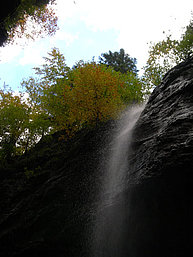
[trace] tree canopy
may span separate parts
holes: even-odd
[[[103,53],[99,58],[99,62],[108,66],[111,66],[115,71],[119,71],[122,73],[132,72],[136,74],[137,74],[138,71],[136,65],[137,61],[136,58],[132,58],[127,54],[126,54],[124,49],[121,48],[119,52],[113,52],[109,51],[109,53]]]
[[[165,39],[150,46],[148,59],[145,67],[143,76],[140,78],[138,74],[136,58],[130,57],[121,47],[120,51],[102,53],[98,62],[93,61],[89,62],[80,61],[71,68],[66,65],[66,61],[64,56],[58,48],[53,48],[44,59],[44,65],[34,68],[36,75],[25,80],[21,83],[24,89],[24,93],[15,93],[5,88],[0,90],[0,160],[9,160],[15,155],[25,153],[28,149],[32,147],[43,137],[47,134],[62,130],[64,134],[64,139],[68,139],[81,129],[96,126],[103,122],[117,118],[122,110],[124,110],[130,104],[143,102],[152,87],[158,85],[166,72],[176,64],[184,60],[193,56],[193,20],[187,27],[179,40],[173,39],[171,35],[167,35]],[[52,8],[48,7],[48,3],[54,3],[54,0],[22,0],[17,2],[14,12],[7,16],[0,24],[0,30],[5,29],[10,41],[23,35],[28,38],[32,38],[42,35],[42,31],[52,35],[57,30],[57,19]],[[31,18],[32,30],[29,33],[26,23]],[[39,28],[37,24],[42,24]]]
[[[6,9],[2,8],[2,11],[0,19],[0,47],[6,42],[13,42],[16,37],[24,37],[33,39],[40,36],[44,36],[46,34],[51,35],[55,33],[57,29],[57,18],[53,9],[47,4],[54,4],[55,0],[17,0],[13,1],[9,1],[6,4]],[[31,30],[27,26],[27,21],[31,20]]]
[[[52,50],[45,59],[46,63],[41,67],[35,68],[38,79],[30,78],[22,83],[34,105],[41,106],[41,108],[52,122],[52,125],[55,130],[64,129],[67,134],[73,133],[81,128],[85,126],[97,125],[98,123],[115,117],[119,112],[125,106],[134,102],[140,102],[143,98],[143,88],[139,79],[132,73],[123,74],[120,72],[115,72],[111,67],[93,62],[88,63],[80,62],[71,69],[66,65],[64,57],[57,48],[53,48]]]
[[[57,48],[53,48],[51,52],[44,58],[45,62],[41,67],[35,67],[36,76],[30,77],[22,82],[25,93],[20,93],[16,94],[10,90],[4,89],[0,91],[0,159],[8,160],[14,156],[25,152],[36,144],[44,135],[52,133],[56,131],[62,130],[64,134],[64,140],[72,137],[75,133],[83,128],[97,126],[101,123],[109,120],[116,119],[121,111],[128,105],[134,103],[143,101],[144,97],[144,88],[140,79],[132,72],[123,73],[116,71],[110,66],[92,61],[93,62],[86,62],[81,61],[71,68],[66,65],[65,58]]]
[[[149,57],[146,64],[144,68],[144,80],[150,87],[159,85],[164,75],[168,71],[174,66],[185,60],[193,55],[193,21],[190,21],[190,24],[186,27],[184,32],[179,40],[172,39],[172,35],[167,35],[165,39],[157,43],[151,44],[149,51]]]
[[[30,104],[25,97],[25,95],[21,93],[16,94],[10,90],[4,89],[0,91],[0,159],[8,160],[12,157],[17,154],[21,154],[27,151],[31,147],[46,133],[50,130],[48,121],[47,117],[44,112],[42,112],[41,108]]]
[[[16,153],[16,144],[18,145],[22,144],[21,141],[22,140],[21,136],[27,126],[28,121],[29,123],[29,118],[28,114],[29,110],[28,106],[24,103],[22,103],[21,98],[18,96],[14,96],[12,92],[8,92],[1,90],[0,91],[0,135],[1,139],[0,144],[0,157],[2,158],[9,159],[12,155]]]

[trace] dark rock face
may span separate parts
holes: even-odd
[[[83,130],[72,139],[66,142],[62,138],[62,132],[44,138],[28,155],[17,159],[9,166],[0,169],[0,190],[1,194],[0,199],[0,256],[5,257],[44,257],[84,256],[88,256],[90,249],[90,224],[92,223],[96,192],[97,190],[97,167],[99,166],[100,158],[99,160],[101,146],[108,138],[106,131],[110,124],[108,123],[97,128],[88,130]]]
[[[126,198],[128,204],[126,218],[127,228],[125,239],[125,254],[122,256],[141,257],[151,257],[155,256],[166,257],[193,256],[193,250],[192,246],[193,240],[193,59],[190,59],[177,66],[167,73],[162,82],[153,92],[141,116],[136,125],[134,132],[132,154],[128,157],[130,158],[129,177],[129,184]]]
[[[136,148],[136,157],[133,161],[135,167],[133,169],[134,177],[136,177],[136,172],[139,179],[145,178],[154,175],[163,174],[169,167],[170,173],[172,168],[176,173],[175,166],[179,171],[179,167],[186,165],[193,165],[192,158],[193,143],[192,139],[193,131],[193,61],[191,60],[181,64],[174,68],[164,77],[163,81],[153,92],[145,109],[140,118],[136,127],[134,137],[136,140],[133,147]],[[135,160],[139,158],[140,161]]]
[[[0,10],[0,47],[4,45],[2,44],[5,43],[8,37],[7,29],[4,23],[5,20],[14,13],[16,9],[19,5],[21,1],[19,0],[6,0]]]
[[[120,208],[110,207],[106,214],[112,209],[118,211],[113,213],[116,219],[122,218],[124,226],[121,237],[120,251],[116,252],[110,251],[99,257],[176,257],[193,256],[193,114],[193,58],[172,69],[165,77],[162,82],[153,92],[135,127],[132,144],[132,150],[129,156],[128,179],[128,186],[123,198],[117,203],[124,209],[124,216],[119,212]],[[5,257],[44,257],[65,257],[92,257],[95,255],[90,251],[92,242],[91,237],[96,208],[96,199],[101,178],[99,169],[101,158],[105,152],[104,145],[108,145],[110,137],[107,132],[112,124],[110,123],[91,130],[83,130],[74,138],[67,142],[61,140],[61,132],[45,138],[26,156],[18,158],[11,164],[5,167],[0,167],[0,256]],[[111,221],[109,223],[109,231],[111,231]]]

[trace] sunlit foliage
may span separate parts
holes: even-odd
[[[49,1],[41,0],[37,1],[33,0],[22,0],[20,4],[17,8],[13,14],[6,18],[5,22],[5,26],[8,33],[8,42],[14,42],[16,38],[20,38],[35,39],[35,38],[47,35],[52,35],[56,32],[57,28],[57,21],[58,19],[55,13],[53,7],[52,9],[51,4],[54,4],[54,0]]]
[[[69,108],[68,103],[64,101],[64,94],[69,94],[71,88],[68,74],[70,69],[66,65],[64,56],[61,54],[57,48],[53,48],[51,52],[49,53],[49,57],[45,57],[45,64],[40,67],[34,68],[38,77],[34,78],[32,77],[27,80],[22,81],[22,85],[26,91],[29,95],[29,100],[31,104],[38,108],[46,115],[48,120],[52,123],[52,129],[57,130],[62,129],[61,123],[64,127],[68,125]]]
[[[149,57],[147,61],[146,65],[144,68],[144,79],[147,85],[148,83],[150,87],[158,85],[161,81],[166,72],[168,71],[174,66],[184,60],[192,56],[193,54],[193,22],[192,20],[188,26],[187,26],[185,31],[181,36],[180,40],[178,40],[172,39],[172,35],[166,36],[166,39],[154,44],[151,44],[149,51]]]
[[[93,62],[89,63],[80,62],[71,69],[66,65],[64,56],[59,51],[57,48],[53,48],[52,50],[45,59],[45,64],[41,67],[35,68],[38,78],[30,78],[22,83],[28,93],[31,100],[36,106],[40,106],[51,122],[53,130],[63,129],[69,135],[74,133],[81,128],[85,126],[91,126],[96,125],[100,122],[115,118],[116,116],[125,106],[134,102],[140,102],[143,98],[143,87],[136,75],[130,72],[124,74],[115,71],[111,67]]]
[[[74,70],[72,72],[72,90],[71,113],[72,119],[82,126],[85,124],[93,124],[97,125],[99,122],[107,120],[115,117],[122,107],[121,97],[119,93],[119,89],[123,86],[124,83],[121,79],[119,74],[115,72],[110,68],[91,62],[93,63],[86,63],[79,66]]]
[[[17,95],[10,90],[7,90],[6,88],[0,91],[0,159],[4,160],[8,160],[12,157],[17,154],[21,154],[25,152],[32,146],[48,131],[48,127],[47,120],[44,114],[37,108],[33,108],[27,100],[22,93],[18,93]]]
[[[24,103],[22,103],[21,98],[18,96],[14,96],[12,92],[8,92],[1,90],[0,91],[0,157],[9,158],[10,158],[12,154],[16,153],[16,143],[20,144],[21,139],[20,137],[24,132],[28,122],[29,122],[29,113],[28,106]]]
[[[64,130],[64,139],[71,137],[78,131],[83,128],[97,127],[103,122],[117,118],[120,112],[130,104],[143,101],[144,97],[144,88],[139,78],[132,72],[121,73],[116,71],[111,67],[100,63],[90,62],[85,63],[82,61],[76,64],[72,69],[67,66],[64,57],[57,48],[53,48],[51,52],[44,58],[45,62],[42,66],[34,68],[36,76],[23,81],[22,85],[25,90],[24,94],[18,93],[16,96],[12,91],[4,89],[0,91],[0,159],[4,158],[8,160],[13,156],[24,153],[46,134],[61,130]]]

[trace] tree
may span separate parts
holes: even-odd
[[[27,105],[21,100],[20,96],[13,95],[13,92],[7,92],[4,90],[0,90],[0,159],[10,159],[11,157],[12,156],[16,154],[17,150],[17,145],[21,147],[22,135],[24,133],[28,123],[29,123],[29,109]]]
[[[70,81],[70,68],[66,65],[64,56],[61,54],[57,48],[53,48],[52,50],[45,59],[45,64],[40,67],[35,67],[36,75],[40,76],[37,78],[30,77],[28,80],[23,80],[22,84],[29,96],[29,100],[32,106],[44,115],[44,120],[48,121],[50,127],[52,127],[53,131],[64,129],[68,124],[67,120],[69,119],[69,105],[68,100],[64,101],[64,94],[69,96],[66,98],[70,100],[70,92],[71,88]]]
[[[126,74],[122,74],[121,77],[121,78],[123,82],[122,87],[119,88],[119,93],[121,97],[122,102],[127,106],[129,105],[143,102],[145,99],[149,94],[149,88],[144,84],[142,80],[135,75],[135,74],[131,72],[127,72]]]
[[[72,136],[76,131],[85,126],[96,125],[101,121],[103,121],[113,117],[120,109],[123,106],[119,92],[119,88],[124,82],[120,80],[120,76],[110,68],[94,63],[80,63],[71,70],[66,66],[64,56],[60,54],[58,49],[53,49],[51,53],[49,53],[49,58],[45,58],[47,63],[42,66],[44,67],[35,68],[36,72],[40,77],[39,79],[30,78],[22,83],[28,93],[32,105],[39,107],[51,122],[49,126],[53,128],[53,131],[64,130],[68,136]]]
[[[0,90],[0,160],[9,160],[16,155],[25,153],[28,149],[35,145],[44,135],[50,131],[50,122],[45,113],[41,110],[40,106],[30,103],[29,99],[26,99],[22,93],[18,93],[17,95],[9,89],[4,88],[3,90]]]
[[[155,44],[151,44],[149,51],[149,57],[147,61],[146,65],[144,68],[144,79],[145,83],[150,85],[151,86],[156,86],[160,84],[163,77],[167,71],[168,71],[174,66],[184,60],[191,57],[193,54],[193,22],[192,20],[188,26],[187,26],[185,31],[181,36],[180,40],[178,40],[172,39],[171,35],[167,36],[166,39],[159,42]]]
[[[77,124],[75,125],[80,127],[92,125],[97,126],[99,123],[116,117],[116,116],[120,111],[123,107],[123,102],[121,101],[121,97],[119,91],[124,84],[119,73],[113,71],[112,68],[108,68],[104,65],[100,65],[93,62],[90,63],[84,63],[80,64],[77,68],[73,70],[72,74],[73,82],[71,107],[70,111],[73,118],[71,119]]]
[[[16,37],[24,37],[33,39],[40,36],[44,36],[45,34],[52,35],[56,32],[57,28],[57,18],[55,14],[54,9],[47,5],[49,4],[53,4],[55,0],[29,0],[13,1],[6,6],[10,6],[7,11],[7,16],[3,16],[0,25],[0,37],[1,35],[0,45],[2,45],[5,41],[12,42],[14,41]],[[29,25],[28,21],[30,21],[30,30],[28,25]]]
[[[193,19],[188,26],[186,28],[185,32],[182,34],[181,39],[178,43],[176,49],[178,57],[177,62],[181,62],[179,61],[187,59],[193,56]]]
[[[44,57],[45,63],[46,64],[43,64],[41,68],[39,67],[35,67],[34,70],[35,70],[37,75],[41,76],[41,81],[45,83],[50,85],[57,84],[58,81],[64,80],[68,77],[68,73],[70,70],[70,69],[66,64],[65,57],[60,52],[58,48],[54,48],[48,53],[48,57]]]
[[[122,73],[126,73],[129,71],[135,73],[133,74],[137,74],[138,71],[136,65],[137,61],[135,58],[131,58],[128,54],[125,53],[124,49],[120,49],[120,51],[118,52],[113,52],[109,51],[109,53],[105,53],[101,54],[101,57],[99,57],[99,63],[104,64],[108,66],[111,66],[115,71],[119,71]]]
[[[85,63],[82,60],[71,69],[66,65],[64,57],[57,48],[53,48],[52,50],[45,59],[45,64],[40,67],[34,68],[39,78],[30,78],[22,83],[29,95],[29,101],[31,106],[35,109],[37,113],[41,113],[48,122],[49,126],[53,131],[64,130],[68,136],[72,136],[77,131],[83,127],[90,126],[98,126],[99,123],[116,117],[120,111],[128,105],[134,102],[139,102],[143,100],[143,85],[133,72],[128,72],[123,74],[120,72],[116,72],[113,68],[103,64],[96,64],[95,62]]]

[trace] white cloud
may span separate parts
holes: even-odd
[[[32,65],[37,66],[43,63],[42,54],[43,51],[44,53],[45,48],[43,44],[39,40],[36,42],[34,42],[30,44],[23,50],[22,57],[18,60],[18,64],[23,65]]]
[[[96,31],[104,31],[112,29],[116,31],[118,36],[117,41],[119,48],[123,47],[132,57],[136,57],[140,63],[139,65],[142,66],[147,57],[147,52],[148,50],[147,43],[151,41],[155,42],[163,38],[163,29],[167,32],[169,28],[175,36],[179,36],[181,32],[181,27],[186,26],[191,18],[191,10],[193,10],[193,0],[187,0],[180,1],[172,0],[163,0],[161,1],[149,0],[79,0],[66,0],[57,0],[56,12],[59,17],[59,26],[63,29],[56,32],[55,36],[37,40],[28,44],[23,50],[20,45],[11,45],[0,49],[0,60],[1,64],[10,62],[19,58],[18,64],[23,65],[30,64],[36,66],[41,64],[43,60],[41,56],[46,56],[52,47],[57,46],[58,42],[62,40],[67,48],[80,38],[80,32],[78,31],[80,22],[85,24],[89,30]],[[78,29],[75,31],[70,31],[68,25],[73,24]],[[90,48],[92,47],[92,38],[89,38],[87,43]]]
[[[8,63],[13,60],[20,55],[21,51],[22,51],[21,47],[17,46],[19,45],[12,46],[14,45],[7,45],[9,46],[1,47],[0,50],[0,63],[3,64]]]
[[[16,39],[14,43],[0,48],[0,64],[4,64],[14,62],[12,61],[17,61],[18,65],[31,65],[35,66],[40,65],[44,62],[42,57],[47,55],[47,54],[52,48],[56,46],[58,41],[63,41],[68,48],[74,41],[78,39],[78,33],[73,34],[64,30],[57,30],[55,35],[51,37],[49,36],[42,38],[37,39],[34,41],[28,41],[25,37],[20,39]],[[66,15],[62,15],[63,11],[62,12],[61,3],[64,7],[64,1],[62,0],[56,7],[58,10],[58,14],[60,14],[62,18],[63,23],[65,16],[67,20],[71,18],[76,14],[72,11],[74,3],[70,0],[66,1],[66,6],[67,8]]]
[[[74,41],[78,39],[79,35],[78,33],[73,34],[65,31],[64,30],[62,31],[63,30],[58,30],[54,36],[55,37],[50,38],[50,44],[53,45],[57,43],[55,42],[59,41],[57,40],[64,41],[64,43],[65,43],[67,47],[71,45]]]
[[[113,28],[121,31],[122,27],[138,27],[145,28],[150,30],[154,29],[157,24],[163,26],[168,24],[168,19],[171,17],[177,18],[181,17],[185,20],[189,19],[192,7],[192,0],[177,1],[175,0],[164,0],[160,1],[150,0],[138,0],[134,1],[128,0],[99,0],[95,1],[87,0],[75,0],[76,4],[72,3],[75,1],[69,0],[65,1],[61,0],[57,0],[58,6],[58,10],[57,14],[59,15],[61,21],[69,21],[70,19],[76,21],[81,19],[89,26],[93,29],[98,30],[104,30]]]
[[[140,66],[144,65],[144,61],[147,57],[148,48],[147,43],[151,41],[155,42],[163,38],[162,32],[170,29],[172,34],[177,38],[182,33],[181,28],[185,26],[189,23],[191,16],[191,10],[193,10],[193,1],[191,0],[178,1],[174,0],[164,0],[160,1],[150,0],[138,0],[134,1],[128,0],[99,0],[95,1],[87,0],[77,0],[75,5],[72,0],[65,1],[59,0],[58,1],[59,12],[58,13],[61,23],[70,22],[76,22],[83,21],[91,30],[98,31],[102,31],[110,29],[114,29],[119,32],[118,41],[119,48],[123,47],[132,56],[142,60]]]
[[[18,61],[20,65],[25,65],[29,64],[34,66],[38,66],[42,64],[43,64],[44,60],[43,57],[47,56],[47,53],[50,52],[53,47],[56,47],[59,41],[63,41],[66,46],[67,47],[71,45],[74,41],[74,40],[78,39],[78,32],[74,35],[70,33],[64,31],[58,30],[54,36],[43,39],[35,40],[37,41],[33,42],[24,48],[22,56]]]
[[[77,13],[79,12],[78,5],[74,4],[74,2],[73,0],[57,0],[56,3],[57,3],[55,8],[56,10],[57,15],[64,21],[68,20],[72,18],[76,17]],[[77,0],[75,2],[79,2]]]

